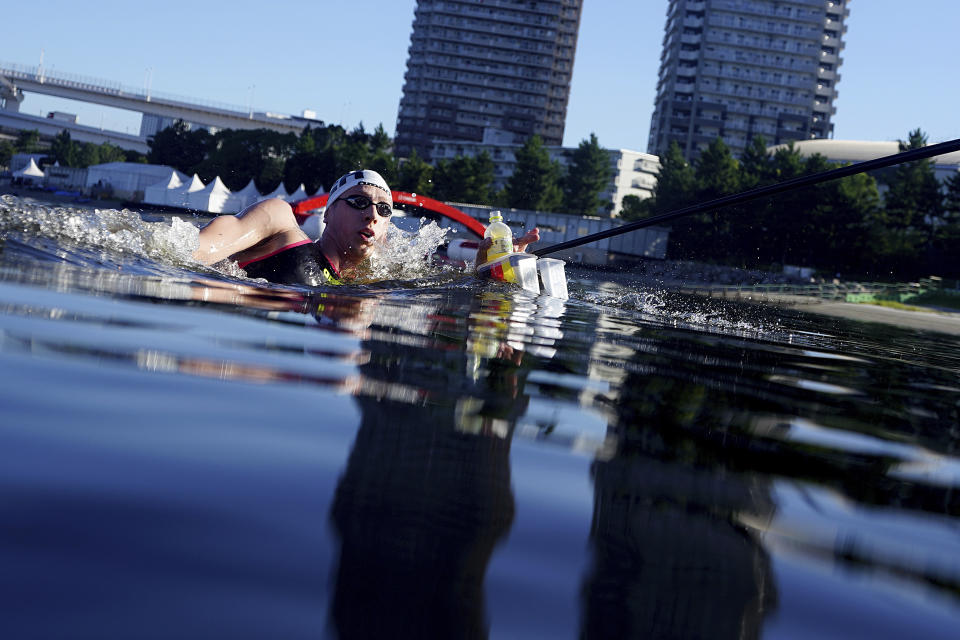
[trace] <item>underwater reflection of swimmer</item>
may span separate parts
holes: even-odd
[[[676,423],[685,419],[681,402],[652,406],[644,403],[643,385],[663,385],[662,378],[631,376],[625,383],[616,430],[620,435],[617,454],[611,459],[595,461],[592,468],[595,490],[594,516],[591,528],[592,566],[583,586],[583,638],[674,638],[741,639],[760,638],[765,615],[777,605],[777,595],[768,555],[755,531],[743,522],[771,522],[775,509],[767,477],[732,469],[693,438],[679,436]],[[642,410],[651,423],[638,423],[636,412],[623,407],[632,404]],[[679,393],[697,393],[680,382]]]
[[[308,292],[259,288],[242,284],[204,280],[180,287],[188,290],[183,298],[200,302],[241,306],[251,310],[302,314],[306,328],[312,321],[327,331],[344,333],[363,339],[376,314],[377,302],[374,298],[316,291]],[[299,363],[289,358],[274,362],[264,359],[257,349],[278,350],[283,356],[296,355],[295,344],[243,345],[231,349],[232,341],[227,340],[224,358],[188,357],[145,351],[138,355],[141,367],[175,369],[182,373],[210,378],[243,380],[251,382],[304,382],[331,387],[347,392],[354,392],[359,384],[359,377],[354,370],[347,376],[340,367],[318,367],[316,362]],[[366,361],[366,355],[362,350],[353,352],[318,352],[303,346],[303,354],[338,363],[360,364]]]
[[[514,425],[526,406],[520,362],[523,354],[516,346],[508,352],[491,345],[493,355],[484,361],[476,378],[470,374],[465,352],[456,349],[424,357],[429,346],[372,340],[364,343],[371,360],[361,367],[364,388],[399,379],[422,392],[417,400],[399,401],[384,396],[356,395],[363,421],[335,495],[330,517],[341,542],[330,620],[340,638],[397,637],[434,638],[483,638],[488,636],[483,582],[495,545],[507,535],[514,516],[514,500],[510,484],[509,452]],[[440,308],[429,313],[432,318],[453,319],[457,310]]]
[[[594,562],[583,590],[583,638],[677,638],[740,639],[759,638],[765,613],[775,606],[776,596],[769,558],[758,538],[736,520],[743,514],[769,518],[773,509],[765,489],[755,480],[650,458],[618,456],[608,461],[597,461],[594,466],[595,505],[591,536]]]
[[[515,510],[510,484],[509,438],[468,435],[455,429],[450,408],[357,397],[364,417],[346,468],[337,488],[330,517],[342,543],[330,616],[340,638],[393,637],[441,638],[482,638],[487,635],[483,588],[484,575],[495,545],[509,530]]]

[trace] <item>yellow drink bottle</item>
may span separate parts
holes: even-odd
[[[490,223],[485,230],[484,237],[492,239],[492,246],[488,249],[487,256],[487,262],[492,261],[502,257],[513,251],[512,233],[509,227],[503,221],[502,216],[500,211],[494,211],[490,213],[489,221]]]

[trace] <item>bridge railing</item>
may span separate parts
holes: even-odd
[[[120,97],[129,97],[150,102],[155,101],[173,102],[184,105],[194,105],[226,111],[246,116],[255,111],[262,112],[266,110],[247,108],[232,104],[155,91],[139,88],[108,80],[59,71],[38,68],[38,67],[0,61],[0,74],[12,79],[21,79],[42,84],[85,90]]]

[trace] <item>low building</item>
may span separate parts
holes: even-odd
[[[794,146],[803,157],[807,157],[817,154],[824,156],[828,161],[845,164],[862,162],[896,154],[899,150],[899,143],[895,141],[865,141],[822,139],[795,141]],[[960,171],[960,151],[932,157],[935,175],[941,183],[949,177]],[[788,145],[776,145],[768,147],[768,151],[773,152]]]
[[[607,149],[613,174],[607,188],[599,196],[609,204],[596,213],[610,217],[618,217],[622,209],[623,198],[627,195],[634,195],[642,199],[651,197],[660,167],[659,157],[650,154],[624,149]],[[523,145],[510,142],[499,141],[488,133],[483,142],[434,140],[431,157],[435,165],[438,160],[451,159],[459,156],[474,157],[486,151],[494,162],[494,189],[499,190],[503,188],[516,168],[515,154]],[[546,146],[550,159],[558,161],[564,167],[568,166],[574,147]]]
[[[105,189],[113,194],[115,198],[138,201],[142,200],[146,188],[168,178],[173,168],[163,165],[154,165],[137,163],[117,162],[112,162],[88,167],[85,188],[88,192],[96,187],[98,191]]]
[[[39,166],[43,163],[44,159],[48,157],[49,153],[47,152],[36,152],[32,153],[14,153],[11,157],[9,165],[9,170],[13,172],[24,169],[26,167],[30,164],[31,160]]]
[[[74,191],[82,191],[86,186],[87,168],[68,167],[56,164],[45,167],[45,182],[46,186],[58,189]]]

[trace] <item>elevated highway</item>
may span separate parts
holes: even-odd
[[[35,93],[133,111],[162,120],[183,120],[192,124],[220,129],[256,129],[263,128],[283,133],[300,133],[308,124],[321,125],[320,121],[304,117],[246,110],[238,106],[152,92],[145,88],[137,89],[104,80],[77,76],[60,72],[51,73],[39,68],[0,62],[0,99],[4,103],[0,115],[10,119],[10,113],[17,113],[25,94]],[[145,147],[147,136],[155,133],[142,126],[140,136],[103,131],[104,137],[98,140],[121,144],[106,138],[111,135],[137,139]],[[51,121],[59,130],[68,128],[73,136],[73,129],[65,121]],[[127,141],[119,146],[131,148],[132,141]],[[20,120],[13,118],[8,120],[11,126]],[[101,130],[87,126],[92,132]]]

